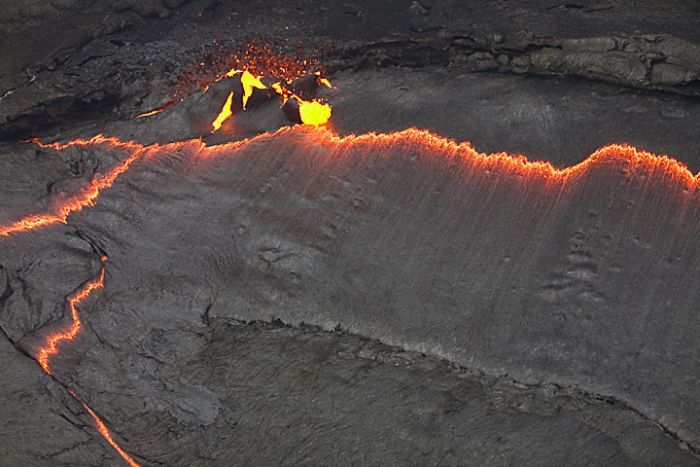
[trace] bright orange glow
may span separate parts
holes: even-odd
[[[293,96],[293,93],[287,89],[282,86],[278,81],[277,83],[273,83],[271,86],[276,93],[281,97],[283,106],[286,103],[289,98]]]
[[[313,73],[317,76],[317,82],[320,84],[332,89],[334,89],[329,80],[323,77],[320,72],[316,71],[318,72]]]
[[[69,393],[79,402],[92,418],[95,425],[100,434],[115,450],[127,463],[131,467],[139,467],[139,464],[115,442],[111,433],[104,422],[100,418],[72,389],[68,389]]]
[[[233,113],[232,108],[234,94],[232,90],[229,94],[221,110],[216,118],[212,123],[212,132],[215,132],[220,129],[224,121],[231,117]]]
[[[254,89],[267,89],[267,87],[261,82],[259,78],[255,76],[246,70],[242,73],[241,78],[241,82],[243,89],[243,103],[242,107],[245,111],[249,98],[253,95]]]
[[[151,116],[162,112],[172,106],[174,103],[173,101],[169,101],[161,107],[144,113],[140,114],[135,117],[137,119]]]
[[[85,207],[94,205],[102,190],[111,187],[118,177],[127,171],[132,164],[143,154],[143,146],[133,142],[122,142],[114,138],[109,138],[98,135],[88,140],[79,139],[63,144],[44,144],[35,140],[40,147],[61,150],[75,146],[87,146],[104,144],[108,146],[126,149],[131,151],[128,157],[119,162],[104,174],[96,176],[89,185],[76,194],[60,202],[53,212],[38,214],[30,214],[6,226],[0,226],[0,237],[7,236],[17,233],[30,231],[58,223],[66,223],[69,215],[81,210]]]
[[[77,306],[88,297],[94,290],[103,288],[105,271],[104,264],[107,258],[103,256],[101,270],[98,278],[90,281],[68,298],[67,302],[72,321],[71,325],[68,329],[54,333],[47,337],[45,343],[38,351],[37,360],[44,371],[49,375],[53,374],[49,364],[49,358],[58,353],[58,348],[60,343],[67,340],[73,340],[80,331],[82,324],[78,313]]]
[[[315,100],[311,101],[304,101],[298,98],[299,104],[299,113],[302,123],[315,126],[322,125],[329,121],[331,114],[331,108],[329,104],[320,102]]]
[[[105,266],[108,257],[104,256],[101,259],[102,264],[99,277],[88,282],[70,296],[67,301],[72,320],[71,325],[67,330],[57,332],[48,336],[44,344],[38,351],[37,360],[44,371],[49,375],[53,374],[49,364],[50,357],[58,353],[59,344],[64,341],[74,340],[82,328],[82,324],[78,311],[78,305],[90,296],[94,290],[104,288]],[[111,433],[105,424],[99,417],[72,389],[68,388],[69,393],[82,405],[92,418],[97,429],[101,435],[131,467],[139,467],[138,463],[115,442]]]
[[[286,127],[239,141],[208,147],[199,139],[195,139],[159,145],[144,146],[134,142],[126,142],[98,135],[88,140],[79,139],[62,144],[46,144],[36,141],[41,147],[59,150],[75,146],[105,145],[110,148],[131,150],[130,155],[114,166],[106,174],[96,176],[91,183],[77,194],[60,203],[55,211],[46,213],[29,215],[5,226],[0,225],[0,237],[34,230],[58,223],[65,223],[69,215],[95,203],[102,191],[112,185],[120,175],[126,172],[137,159],[145,154],[150,156],[165,155],[183,149],[200,158],[234,153],[253,142],[269,141],[289,133],[300,133],[303,141],[310,146],[322,145],[349,150],[355,147],[383,152],[389,148],[397,146],[408,146],[434,156],[455,159],[471,166],[471,170],[488,170],[499,169],[500,176],[521,176],[533,179],[543,179],[555,184],[565,184],[595,167],[608,164],[640,166],[649,171],[660,171],[685,184],[688,189],[700,189],[700,178],[692,173],[684,164],[666,155],[657,155],[623,144],[613,144],[600,148],[583,161],[567,168],[558,168],[546,161],[531,161],[520,155],[511,155],[504,152],[487,154],[477,152],[469,142],[456,142],[427,131],[414,128],[388,133],[368,133],[357,135],[338,136],[325,126],[306,126],[302,127]]]
[[[137,115],[135,118],[142,118],[151,116],[162,112],[166,108],[158,108],[160,109],[155,109],[151,111]]]

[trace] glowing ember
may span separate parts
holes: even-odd
[[[302,123],[315,126],[322,125],[329,121],[331,114],[331,109],[330,105],[316,101],[307,101],[299,100],[299,112]]]
[[[291,82],[301,77],[315,72],[321,68],[317,60],[313,57],[297,55],[288,55],[278,48],[268,44],[261,45],[250,43],[232,52],[221,48],[207,52],[197,64],[183,70],[172,92],[171,97],[174,102],[181,102],[193,93],[202,89],[207,89],[210,84],[227,76],[232,76],[237,72],[242,73],[245,69],[256,76],[271,76],[286,82]]]
[[[212,123],[212,132],[215,132],[220,129],[224,121],[231,117],[233,113],[232,108],[234,94],[232,90],[229,94],[220,112],[216,118]]]
[[[229,58],[227,69],[240,70],[247,70],[257,76],[271,76],[286,82],[290,82],[319,70],[319,64],[315,59],[290,56],[285,54],[269,45],[259,45],[252,42],[244,48],[235,52]]]

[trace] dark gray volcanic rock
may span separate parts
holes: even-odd
[[[99,293],[85,318],[89,328],[53,361],[59,378],[98,407],[110,422],[125,432],[132,450],[151,462],[201,456],[196,426],[212,426],[210,446],[222,444],[226,391],[212,389],[182,367],[196,354],[209,355],[211,320],[280,320],[292,324],[309,323],[329,329],[339,327],[406,348],[436,355],[496,377],[504,376],[535,385],[559,385],[621,401],[691,444],[698,443],[696,391],[686,378],[697,376],[697,354],[692,342],[698,328],[691,284],[697,280],[698,197],[662,170],[649,174],[643,168],[614,163],[598,165],[565,185],[517,176],[507,170],[451,161],[448,155],[411,142],[378,147],[337,145],[311,130],[298,129],[252,142],[238,150],[200,151],[195,143],[178,150],[162,150],[139,163],[100,198],[98,205],[71,217],[71,226],[3,240],[3,262],[12,282],[32,284],[24,294],[13,293],[5,307],[3,327],[12,339],[32,354],[38,339],[31,331],[61,316],[61,297],[97,272],[97,257],[107,251],[107,290]],[[115,151],[101,150],[94,154],[105,166]],[[32,315],[37,302],[55,306]],[[20,317],[37,316],[31,324],[23,324]],[[481,461],[498,463],[488,455]]]
[[[698,281],[700,277],[700,192],[664,169],[607,159],[563,183],[452,157],[451,150],[400,139],[380,146],[338,141],[319,131],[298,127],[246,143],[206,150],[199,141],[148,152],[91,206],[69,217],[68,224],[0,239],[0,353],[2,357],[0,465],[121,465],[121,459],[96,431],[90,416],[66,391],[70,387],[104,419],[120,445],[144,465],[318,464],[373,465],[699,465],[700,438]],[[679,159],[696,171],[700,166],[697,132],[698,8],[695,2],[558,4],[550,2],[343,2],[113,1],[6,2],[0,40],[9,57],[0,67],[0,182],[0,226],[27,214],[47,211],[128,156],[130,151],[99,146],[54,151],[16,142],[18,135],[45,135],[62,140],[101,132],[151,145],[202,137],[209,144],[241,139],[288,123],[274,98],[238,110],[220,133],[209,135],[209,125],[233,84],[224,81],[153,117],[134,120],[132,116],[166,102],[180,73],[218,39],[223,50],[262,34],[315,49],[330,67],[336,90],[321,90],[334,106],[332,126],[340,134],[401,130],[412,125],[475,144],[478,150],[520,152],[563,168],[579,162],[601,145],[622,141]],[[53,380],[32,359],[48,334],[69,324],[66,297],[100,272],[100,256],[107,255],[105,286],[80,305],[83,330],[52,359]]]
[[[111,458],[110,448],[94,433],[82,418],[85,414],[80,406],[67,395],[65,389],[45,375],[34,361],[14,348],[7,339],[3,338],[0,342],[0,356],[3,362],[1,372],[0,397],[3,401],[0,428],[0,465],[5,466],[29,465],[78,466],[103,465],[106,458]]]
[[[361,68],[447,66],[467,72],[490,70],[519,74],[572,75],[648,89],[699,96],[700,59],[699,6],[694,0],[628,2],[618,1],[572,3],[500,1],[355,1],[351,2],[286,0],[240,2],[231,0],[147,1],[108,0],[17,3],[6,0],[3,10],[8,12],[0,24],[0,49],[13,51],[0,64],[0,137],[24,135],[58,125],[69,126],[89,116],[135,115],[167,101],[168,92],[184,68],[198,64],[204,50],[218,50],[221,56],[256,38],[267,38],[290,50],[300,47],[321,57],[331,69]]]
[[[470,141],[479,151],[524,154],[530,159],[550,161],[559,168],[576,164],[600,147],[612,143],[630,143],[640,148],[660,154],[669,154],[686,164],[694,171],[700,169],[700,141],[696,136],[697,123],[700,119],[700,106],[697,101],[659,93],[649,93],[575,79],[546,79],[528,76],[522,77],[492,73],[469,74],[439,71],[430,72],[407,70],[401,73],[394,71],[342,73],[333,80],[338,90],[328,93],[334,105],[333,127],[341,134],[374,131],[384,132],[400,130],[412,126],[433,130],[444,136],[461,141]]]

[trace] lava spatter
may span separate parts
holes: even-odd
[[[247,106],[247,102],[252,95],[255,89],[263,90],[268,88],[260,80],[260,78],[252,74],[247,70],[242,72],[240,80],[243,90],[242,107],[244,111]]]
[[[309,125],[316,126],[322,125],[328,122],[331,116],[331,109],[330,105],[315,100],[309,101],[299,100],[299,113],[302,123]]]
[[[270,87],[266,86],[261,80],[264,76],[257,76],[246,70],[233,69],[226,73],[225,78],[240,75],[240,80],[243,91],[242,102],[242,109],[247,110],[247,104],[255,89],[263,90],[272,89],[279,97],[283,106],[289,99],[293,99],[297,102],[299,109],[299,119],[304,125],[318,126],[326,124],[330,120],[331,114],[331,105],[318,99],[307,100],[302,98],[290,89],[290,83],[281,81],[272,83]],[[229,118],[232,113],[230,103],[232,92],[213,124],[213,133],[219,129],[223,120]],[[333,88],[328,79],[322,77],[319,71],[314,73],[317,84]]]

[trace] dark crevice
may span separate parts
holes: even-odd
[[[601,402],[611,406],[632,412],[644,420],[656,426],[668,437],[681,446],[685,447],[696,457],[700,460],[700,449],[681,437],[672,429],[651,418],[625,401],[615,396],[597,393],[569,385],[564,385],[554,382],[541,382],[537,384],[525,383],[512,378],[507,374],[491,374],[479,368],[470,368],[436,355],[429,355],[429,357],[444,362],[456,372],[464,372],[474,375],[482,381],[486,379],[494,380],[518,387],[530,389],[541,389],[546,387],[564,390],[573,393],[573,397],[584,400]],[[258,320],[244,320],[233,318],[215,318],[221,323],[233,323],[237,325],[256,326],[266,327],[270,329],[281,328],[297,329],[307,332],[332,334],[353,336],[367,342],[378,343],[386,352],[394,354],[409,352],[416,353],[412,350],[398,346],[385,344],[378,340],[354,333],[337,324],[333,331],[327,331],[319,326],[303,323],[297,325],[285,322],[278,318],[274,318],[270,321]],[[424,358],[427,354],[419,354]]]

